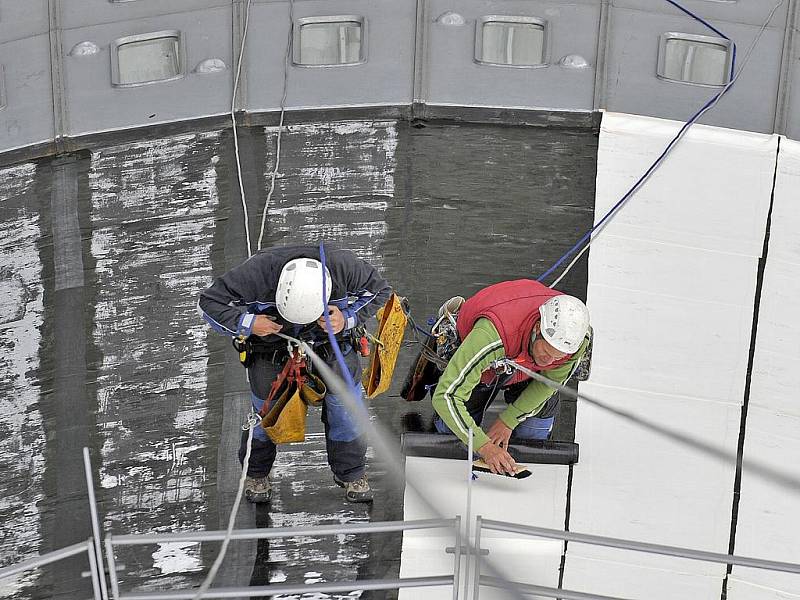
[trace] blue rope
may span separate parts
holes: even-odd
[[[717,29],[704,19],[679,4],[674,0],[665,0],[670,4],[701,23],[712,31],[716,33],[723,38],[731,42],[732,46],[732,61],[730,73],[730,78],[733,79],[736,60],[736,45],[732,39]]]
[[[435,339],[434,335],[418,326],[415,322],[412,322],[412,325],[415,330],[421,333],[430,338]],[[405,313],[410,317],[410,312]]]
[[[324,248],[324,243],[320,241],[320,259],[323,267],[322,271],[323,315],[326,325],[326,329],[329,341],[333,349],[336,359],[346,383],[347,383],[355,398],[360,398],[361,392],[354,381],[345,361],[340,347],[334,334],[329,314],[326,300],[327,296],[327,274],[326,260]]]
[[[665,0],[669,3],[688,15],[697,20],[714,32],[732,43],[732,60],[730,78],[730,84],[716,94],[708,101],[687,121],[661,154],[646,171],[615,205],[610,209],[598,223],[591,228],[555,263],[536,280],[542,282],[581,247],[591,236],[593,232],[599,228],[620,209],[625,202],[633,195],[644,182],[660,165],[688,128],[696,122],[702,114],[733,86],[734,80],[734,70],[736,58],[736,44],[727,36],[700,17],[683,7],[673,0]]]

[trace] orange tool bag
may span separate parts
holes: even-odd
[[[277,444],[299,442],[304,441],[307,410],[308,405],[316,406],[321,404],[326,392],[326,387],[322,380],[308,372],[305,357],[296,349],[289,357],[283,369],[272,384],[269,395],[259,412],[262,426],[272,441]]]

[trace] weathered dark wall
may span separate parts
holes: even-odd
[[[106,531],[120,533],[225,528],[239,474],[235,451],[248,396],[244,374],[226,339],[209,333],[195,312],[196,295],[212,277],[246,258],[244,224],[230,130],[127,143],[63,160],[0,170],[1,283],[10,292],[2,299],[0,417],[0,460],[6,474],[0,484],[3,543],[1,566],[90,537],[80,449],[90,447],[100,509]],[[469,295],[485,285],[506,279],[539,275],[592,225],[597,141],[594,131],[433,123],[417,125],[389,120],[293,125],[283,134],[280,166],[265,222],[264,245],[323,240],[352,249],[382,270],[422,323],[451,294]],[[275,498],[270,507],[242,506],[237,527],[402,519],[402,490],[390,489],[377,459],[369,472],[378,496],[373,507],[346,505],[327,468],[318,410],[311,410],[307,443],[283,448],[274,470]],[[233,543],[217,585],[397,576],[400,537],[375,535]],[[196,585],[219,547],[174,544],[120,550],[123,590],[149,579],[149,588]],[[275,129],[242,129],[240,143],[252,247],[256,244],[274,162]],[[91,595],[85,581],[75,578],[77,559],[70,569],[54,569],[6,584],[0,591],[16,599]],[[375,415],[399,435],[405,423],[429,423],[430,405],[406,405],[397,394],[414,350],[404,349],[391,392],[371,403]],[[580,296],[585,294],[585,263],[580,264],[560,288]],[[558,437],[571,436],[571,416],[559,419]],[[71,528],[60,525],[75,514]]]

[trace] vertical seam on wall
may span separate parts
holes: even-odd
[[[743,458],[746,434],[746,429],[752,379],[752,372],[756,347],[760,305],[763,289],[763,282],[768,253],[772,213],[774,204],[780,147],[780,137],[778,137],[775,158],[775,163],[769,209],[767,215],[763,247],[757,270],[750,344],[740,425],[733,493],[730,533],[728,554],[734,554],[735,549],[737,525],[741,490]],[[732,565],[728,564],[725,578],[722,583],[721,600],[727,600],[728,583],[732,570]]]
[[[243,17],[242,0],[232,0],[231,9],[231,78],[231,89],[233,86],[233,79],[235,76],[238,65],[239,50],[242,42]],[[244,68],[240,73],[238,85],[238,92],[235,105],[235,112],[242,110],[242,98],[246,98],[246,74]],[[244,62],[245,58],[243,55],[242,59]]]
[[[574,465],[570,463],[568,470],[568,474],[566,496],[564,532],[570,531],[569,527],[571,510],[571,498],[573,479]],[[565,540],[560,562],[559,571],[558,589],[563,589],[563,584],[567,551],[569,542]]]
[[[595,70],[595,75],[593,105],[594,111],[605,108],[605,104],[607,57],[609,41],[610,21],[610,11],[609,0],[602,0],[600,7],[600,11],[598,27],[598,37]]]
[[[64,100],[63,57],[60,21],[60,7],[59,0],[48,0],[48,26],[49,37],[52,104],[55,149],[57,154],[64,151],[64,143],[66,116],[66,108]]]
[[[233,66],[231,73],[234,78],[237,69],[239,68],[239,50],[242,44],[244,21],[244,3],[247,0],[233,0],[232,13],[232,30],[231,63]],[[238,85],[238,94],[235,105],[235,112],[242,110],[242,98],[246,98],[246,75],[243,68],[240,73]],[[243,62],[246,56],[242,56]]]
[[[426,100],[427,90],[427,19],[426,0],[417,0],[416,5],[416,20],[413,65],[412,100],[411,99],[412,111],[415,104],[420,103],[424,104]]]
[[[773,125],[773,132],[786,135],[787,123],[787,111],[792,85],[793,71],[792,67],[796,35],[795,30],[797,22],[798,6],[798,0],[790,0],[787,13],[779,74],[778,87],[776,95],[775,114]]]

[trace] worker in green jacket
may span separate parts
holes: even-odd
[[[588,348],[590,338],[589,315],[583,302],[531,280],[517,280],[497,284],[483,289],[464,303],[458,312],[457,330],[461,343],[442,374],[433,395],[433,406],[439,418],[435,420],[437,430],[443,433],[452,432],[466,444],[472,431],[474,448],[494,472],[514,474],[515,462],[507,450],[512,433],[519,439],[546,439],[551,431],[555,416],[554,389],[517,370],[496,369],[505,358],[561,384],[568,380]],[[507,406],[486,432],[481,427],[484,413],[496,395],[502,389]]]

